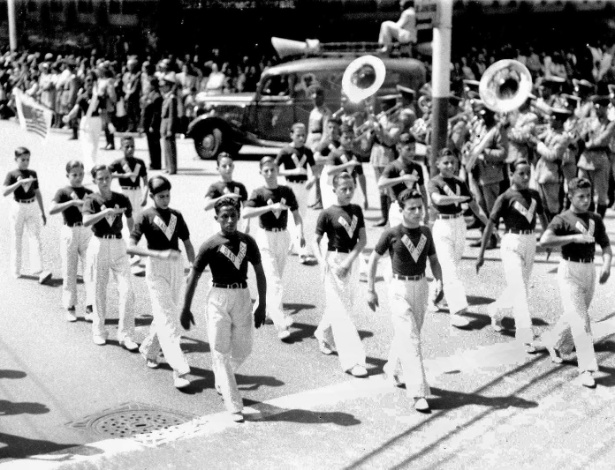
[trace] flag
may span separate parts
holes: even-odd
[[[47,137],[50,129],[53,115],[53,111],[37,102],[31,97],[27,95],[20,89],[14,87],[13,92],[15,96],[16,107],[20,125],[24,130],[35,133],[44,139]]]

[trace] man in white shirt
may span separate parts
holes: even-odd
[[[398,22],[388,21],[384,21],[381,25],[378,43],[384,45],[380,52],[388,52],[393,44],[393,39],[403,44],[413,44],[417,42],[416,16],[413,0],[400,0],[400,7],[402,12]]]

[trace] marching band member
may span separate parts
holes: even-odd
[[[508,145],[506,162],[512,162],[521,159],[532,162],[532,152],[534,144],[535,131],[538,120],[538,116],[531,110],[531,96],[515,111],[509,114],[510,127],[506,130]]]

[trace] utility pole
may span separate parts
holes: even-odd
[[[429,164],[431,175],[437,173],[435,162],[438,153],[446,146],[448,127],[448,106],[450,90],[451,45],[453,0],[438,0],[439,18],[433,30],[432,80],[432,104],[433,108],[432,121],[432,153]]]
[[[17,34],[16,30],[15,7],[15,0],[7,0],[8,14],[9,38],[10,51],[12,52],[16,51],[17,47]]]

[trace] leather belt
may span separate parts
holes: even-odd
[[[331,252],[344,253],[346,254],[351,252],[351,249],[337,248],[329,248],[328,251]]]
[[[81,222],[76,222],[72,223],[67,223],[63,224],[65,225],[72,228],[73,227],[78,227],[83,226],[83,223]]]
[[[534,234],[536,232],[532,229],[524,230],[513,229],[509,229],[504,233],[521,234],[526,235],[530,234]]]
[[[410,276],[396,274],[394,273],[392,277],[395,279],[405,281],[416,281],[424,278],[425,274],[423,273],[418,275]]]
[[[262,226],[263,230],[270,232],[279,232],[286,231],[286,228],[274,228],[276,227],[270,228],[263,227]]]
[[[121,185],[121,189],[128,190],[138,190],[141,188],[139,187],[122,186]]]
[[[107,234],[105,235],[97,235],[97,238],[104,239],[121,239],[123,235],[119,234]]]
[[[245,282],[238,282],[230,284],[226,284],[214,282],[212,282],[212,286],[217,288],[234,289],[242,289],[247,288],[247,282],[243,281]]]
[[[445,220],[450,219],[454,219],[458,218],[462,216],[462,214],[460,211],[459,213],[453,214],[438,214],[437,217],[439,219],[443,219]]]
[[[567,257],[562,257],[562,259],[567,261],[574,262],[578,263],[589,264],[593,263],[594,259],[592,258],[578,258],[569,256]]]
[[[30,199],[15,199],[16,202],[24,204],[29,204],[35,201],[36,198],[32,198]]]

